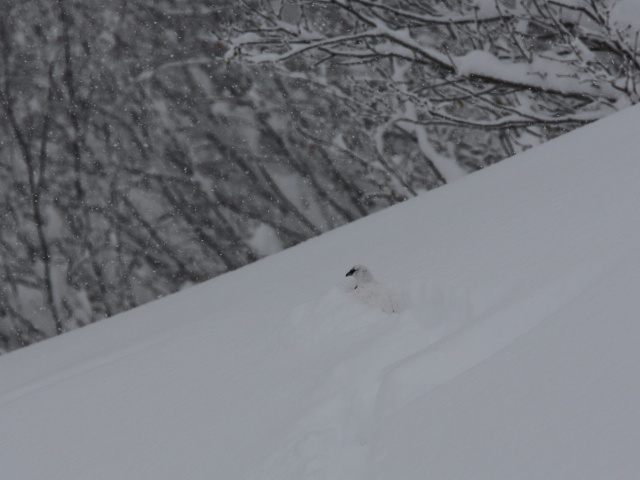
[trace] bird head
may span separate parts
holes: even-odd
[[[373,277],[367,267],[363,265],[355,265],[345,276],[353,276],[359,284],[360,283],[373,282]]]

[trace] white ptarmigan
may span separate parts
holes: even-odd
[[[376,281],[371,273],[365,265],[355,265],[345,276],[351,276],[355,279],[355,284],[349,293],[365,304],[372,307],[380,309],[388,314],[397,312],[398,308],[392,294],[386,286]]]

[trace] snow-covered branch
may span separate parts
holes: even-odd
[[[282,15],[265,4],[258,13],[246,11],[251,34],[231,35],[229,56],[250,62],[277,64],[283,71],[296,72],[307,69],[307,76],[321,78],[320,82],[342,91],[346,97],[360,98],[362,118],[372,119],[377,126],[406,125],[419,150],[433,158],[450,158],[458,150],[444,143],[443,138],[465,138],[442,130],[454,128],[497,132],[500,142],[485,136],[484,143],[494,150],[490,158],[514,152],[499,152],[508,144],[522,144],[520,137],[528,131],[541,138],[548,138],[638,101],[637,85],[640,80],[640,59],[636,32],[629,28],[621,28],[611,1],[573,0],[533,0],[478,2],[465,6],[459,2],[439,2],[437,7],[404,0],[391,3],[372,0],[299,0],[286,3],[295,6],[295,15]],[[394,74],[398,62],[406,62],[405,73],[400,78]],[[456,158],[467,170],[469,159]],[[273,25],[288,24],[274,34]],[[369,131],[376,133],[380,145],[380,128]],[[505,142],[504,134],[513,138]]]

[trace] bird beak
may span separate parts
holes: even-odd
[[[354,274],[356,270],[357,269],[353,268],[344,276],[350,276]]]

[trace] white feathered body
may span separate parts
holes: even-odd
[[[392,294],[387,287],[375,281],[371,282],[360,284],[353,288],[350,293],[360,301],[365,304],[374,308],[378,308],[388,314],[397,312],[394,299]]]
[[[355,283],[349,293],[361,302],[374,308],[378,308],[387,313],[394,313],[398,311],[398,306],[393,294],[386,286],[376,281],[373,276],[365,266],[361,265],[356,265],[346,276],[353,276]]]

